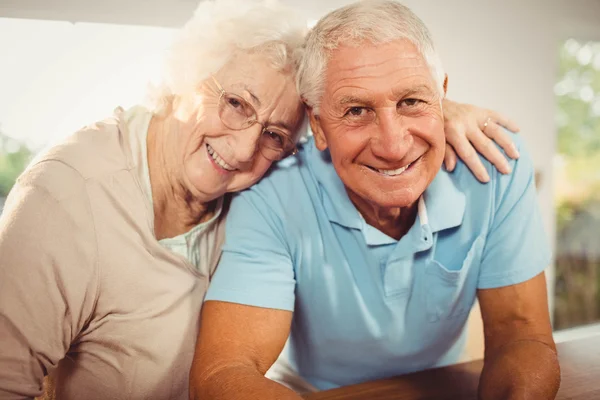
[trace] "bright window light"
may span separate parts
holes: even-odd
[[[116,106],[128,107],[143,100],[149,82],[156,82],[161,74],[165,50],[173,39],[174,30],[165,28],[88,23],[74,23],[57,21],[12,19],[0,18],[0,53],[2,57],[0,64],[0,132],[25,144],[35,151],[67,136],[84,126],[111,115]]]

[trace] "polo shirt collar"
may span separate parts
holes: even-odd
[[[328,149],[322,152],[317,149],[312,138],[305,144],[308,164],[315,178],[319,184],[321,200],[330,221],[347,228],[363,230],[364,220],[349,198],[345,188],[334,167]],[[423,199],[426,206],[416,222],[422,225],[429,225],[432,233],[460,226],[464,215],[466,201],[465,196],[455,184],[447,171],[441,169],[424,193]]]
[[[330,221],[347,228],[362,230],[363,225],[363,218],[349,198],[344,185],[337,173],[332,163],[329,150],[320,151],[316,148],[313,137],[305,144],[307,155],[307,163],[313,175],[318,183],[321,200]]]
[[[427,207],[428,223],[433,233],[444,230],[456,227],[461,225],[463,220],[466,204],[466,197],[451,177],[450,173],[444,169],[440,169],[436,176],[424,193],[424,201]]]

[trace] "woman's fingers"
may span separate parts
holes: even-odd
[[[495,111],[489,110],[488,109],[489,117],[491,117],[492,121],[514,133],[516,133],[520,131],[519,127],[515,122],[499,113]]]
[[[506,158],[496,145],[492,139],[494,139],[498,142],[496,136],[491,139],[478,129],[470,134],[470,141],[478,152],[495,166],[501,173],[506,174],[511,172],[510,166]],[[496,125],[491,123],[490,123],[486,129],[487,133],[492,131],[491,125]]]
[[[515,159],[519,158],[519,153],[510,135],[501,125],[491,121],[488,125],[483,133],[489,138],[496,142],[506,153],[510,158]]]
[[[447,144],[446,143],[446,148],[444,158],[444,165],[446,170],[451,172],[455,169],[457,161],[457,156],[454,150],[451,145]]]
[[[465,137],[461,137],[454,146],[455,151],[458,156],[473,173],[479,181],[486,183],[489,182],[490,178],[484,166],[475,149],[469,140]]]

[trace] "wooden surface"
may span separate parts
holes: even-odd
[[[476,400],[479,375],[483,366],[483,361],[475,361],[467,363],[459,364],[437,369],[429,370],[393,378],[376,381],[305,395],[305,400],[463,400]],[[561,387],[557,396],[557,400],[600,400],[600,335],[589,338],[557,344],[562,375]]]

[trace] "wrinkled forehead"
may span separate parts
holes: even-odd
[[[287,69],[281,70],[275,67],[267,55],[256,53],[250,53],[238,52],[214,75],[225,91],[231,92],[244,98],[256,109],[260,117],[267,118],[269,122],[277,121],[284,122],[286,126],[295,127],[304,116],[304,108],[296,89],[295,76]]]
[[[335,96],[342,89],[357,89],[388,90],[393,87],[409,89],[413,88],[438,93],[436,80],[432,70],[423,55],[415,45],[408,40],[401,39],[386,43],[376,44],[367,41],[354,45],[343,44],[330,52],[325,75],[325,97]]]

